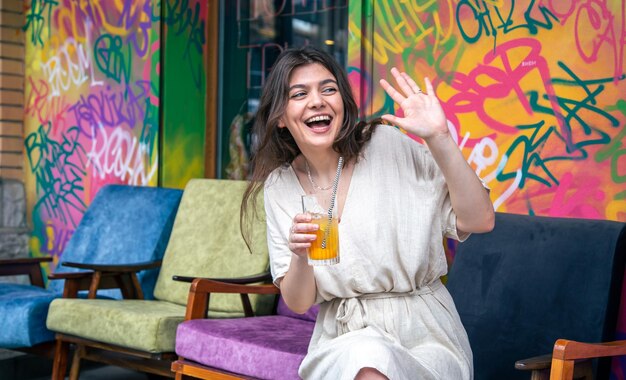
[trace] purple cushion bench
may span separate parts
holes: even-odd
[[[222,319],[206,319],[206,310],[210,293],[271,294],[279,295],[279,291],[274,285],[249,285],[231,284],[205,279],[196,279],[191,285],[186,320],[177,327],[175,351],[180,358],[171,365],[178,379],[184,375],[204,379],[218,378],[223,379],[247,379],[251,378],[270,379],[299,379],[298,369],[306,353],[319,307],[315,307],[301,315],[290,311],[283,302],[282,298],[278,297],[275,315]]]

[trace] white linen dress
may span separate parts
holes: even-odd
[[[445,379],[460,380],[473,378],[472,355],[467,336],[450,295],[439,279],[448,272],[442,241],[444,236],[463,241],[467,236],[458,236],[455,217],[443,176],[427,148],[414,141],[397,129],[387,126],[378,126],[364,149],[354,169],[339,226],[340,264],[314,268],[320,310],[307,354],[298,372],[303,379],[352,379],[363,366],[375,368],[391,379]],[[305,193],[290,165],[274,170],[265,184],[264,191],[271,270],[275,282],[287,273],[292,255],[288,247],[289,232],[294,215],[301,212],[301,196]]]

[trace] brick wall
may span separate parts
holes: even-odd
[[[26,221],[26,203],[24,185],[23,126],[24,100],[24,68],[25,52],[24,33],[22,29],[24,22],[24,5],[23,0],[0,0],[0,259],[6,259],[28,257],[28,243],[29,231]],[[17,282],[22,283],[28,280],[22,276],[0,277],[0,282]]]
[[[0,0],[0,179],[12,179],[23,181],[24,176],[23,143],[24,81],[24,60],[25,56],[24,35],[22,28],[24,24],[23,0]]]

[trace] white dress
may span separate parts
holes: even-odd
[[[456,221],[443,176],[427,148],[415,142],[394,127],[378,126],[354,169],[339,226],[340,264],[314,268],[320,309],[308,352],[298,372],[303,379],[352,379],[363,366],[375,368],[391,379],[473,379],[472,355],[467,336],[450,295],[439,279],[448,272],[442,241],[444,236],[463,241],[467,236],[457,236]],[[288,236],[294,214],[301,212],[300,197],[304,192],[291,166],[276,168],[266,182],[264,191],[271,270],[275,282],[287,272],[292,255],[288,248]]]

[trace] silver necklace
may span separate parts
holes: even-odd
[[[316,189],[321,191],[325,191],[329,190],[333,187],[334,183],[331,183],[329,186],[325,187],[321,187],[315,183],[315,182],[312,177],[310,169],[308,162],[309,161],[305,159],[305,167],[308,179],[311,185]],[[340,156],[339,159],[337,173],[341,173],[340,172],[343,162],[343,157]]]

